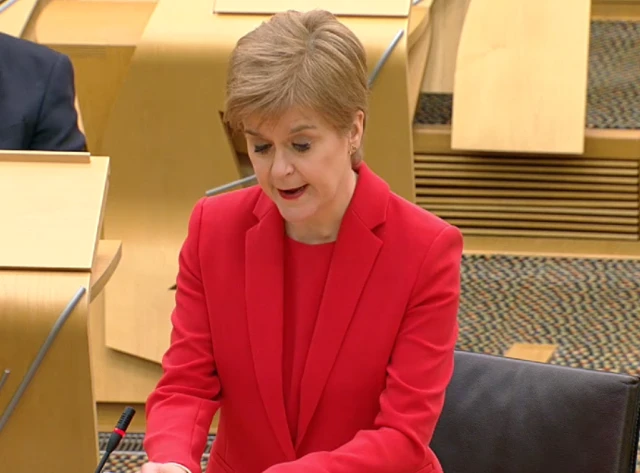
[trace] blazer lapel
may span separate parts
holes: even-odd
[[[388,197],[388,187],[367,169],[361,170],[359,186],[343,219],[332,260],[301,384],[300,403],[296,448],[301,444],[317,406],[351,320],[355,312],[363,289],[373,268],[383,242],[372,230],[385,220]]]
[[[266,196],[262,195],[256,207],[256,214],[260,220],[258,224],[250,229],[246,235],[246,300],[249,336],[257,381],[267,415],[271,423],[275,435],[287,459],[294,459],[295,455],[286,417],[284,402],[282,380],[283,307],[283,259],[284,227],[283,220],[276,208],[270,205]]]

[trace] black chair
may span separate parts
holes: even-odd
[[[635,469],[638,441],[638,420],[640,397],[640,378],[627,375],[587,370],[459,351],[455,356],[454,376],[448,390],[443,412],[430,445],[440,460],[445,473],[633,473]]]

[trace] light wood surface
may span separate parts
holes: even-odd
[[[640,237],[640,130],[585,130],[585,151],[581,156],[564,155],[498,154],[486,152],[474,152],[464,155],[451,148],[451,128],[443,126],[418,126],[414,128],[415,158],[415,169],[418,204],[461,228],[466,236],[534,237],[610,240],[614,242],[637,241]]]
[[[558,349],[557,345],[549,344],[540,344],[516,343],[505,352],[505,357],[518,359],[537,362],[546,363],[550,360],[554,353]]]
[[[422,91],[428,93],[437,93],[452,94],[454,89],[454,80],[457,52],[466,13],[471,0],[435,0],[432,9],[433,43],[426,68]],[[640,0],[592,0],[591,13],[591,19],[599,21],[640,21]]]
[[[22,153],[15,159],[0,160],[0,199],[4,204],[0,206],[0,221],[6,229],[0,233],[0,268],[34,268],[91,270],[102,213],[95,210],[103,207],[107,188],[109,159],[105,157],[92,157],[90,161],[74,163],[64,159],[59,162],[48,162],[44,159],[34,159],[33,153]],[[78,159],[85,161],[82,155]]]
[[[144,402],[160,375],[159,359],[168,345],[170,312],[173,306],[173,292],[168,290],[175,280],[178,252],[186,232],[187,219],[196,200],[208,189],[252,172],[241,152],[246,144],[228,139],[219,117],[223,102],[226,59],[237,38],[267,18],[262,16],[213,15],[210,0],[187,2],[172,0],[129,2],[55,0],[40,11],[24,34],[70,56],[76,73],[76,88],[91,153],[111,155],[110,189],[103,238],[122,240],[125,255],[107,290],[92,302],[91,344],[96,398],[102,402]],[[425,0],[411,9],[409,18],[341,18],[365,43],[370,71],[399,30],[407,31],[390,56],[374,85],[364,146],[367,162],[401,195],[414,200],[411,106],[415,108],[424,58],[419,51],[429,49],[430,32],[426,6],[432,2]],[[143,329],[148,337],[136,337]]]
[[[555,160],[566,162],[572,159],[587,158],[605,160],[622,160],[637,161],[640,156],[640,130],[623,130],[585,129],[585,137],[584,152],[580,157],[562,156],[562,160]],[[496,159],[505,162],[511,157],[523,156],[521,153],[510,153],[506,155],[480,151],[461,152],[452,148],[452,131],[450,126],[444,125],[417,125],[412,128],[415,153],[419,155],[452,155],[479,156]],[[553,160],[553,156],[527,156],[532,159],[542,159],[546,161]],[[632,162],[627,166],[636,166]]]
[[[59,333],[0,436],[0,457],[2,461],[2,471],[15,472],[42,471],[44,465],[49,473],[66,473],[70,471],[94,471],[98,458],[95,404],[93,394],[87,333],[88,315],[88,298],[85,294]],[[89,272],[0,271],[0,369],[11,369],[11,374],[0,394],[0,413],[5,409],[51,329],[65,307],[80,288],[89,288]]]
[[[123,239],[127,254],[106,292],[106,346],[151,361],[159,362],[168,345],[170,328],[169,316],[174,302],[174,293],[168,289],[175,282],[179,249],[186,234],[187,219],[195,203],[207,189],[239,178],[235,157],[219,114],[223,107],[226,55],[240,33],[260,24],[261,17],[244,18],[244,28],[226,29],[216,23],[209,1],[161,0],[156,6],[136,47],[124,81],[115,100],[104,134],[102,149],[112,157],[112,175],[109,200],[105,220],[105,238]],[[131,134],[132,127],[142,131]],[[146,337],[137,336],[143,330]]]
[[[619,21],[636,21],[640,20],[640,0],[593,0],[592,5],[592,18],[596,20]]]
[[[108,158],[66,153],[5,153],[0,159],[0,197],[4,203],[0,208],[0,219],[4,229],[0,249],[0,369],[11,373],[0,391],[0,419],[9,412],[8,420],[0,432],[0,455],[3,471],[38,471],[45,465],[48,472],[93,471],[98,461],[96,412],[89,332],[89,301],[105,284],[117,265],[119,254],[119,242],[106,242],[100,246],[94,266],[94,254],[101,225],[108,175]]]
[[[17,0],[0,14],[0,32],[16,37],[21,37],[39,0]]]
[[[491,157],[444,155],[415,155],[417,203],[462,229],[465,235],[486,235],[559,236],[624,240],[628,239],[637,240],[640,236],[639,220],[640,160],[603,160],[580,157]]]
[[[105,292],[101,292],[91,303],[90,345],[92,366],[94,375],[94,389],[96,402],[103,403],[145,403],[148,396],[155,387],[161,376],[162,370],[158,363],[146,360],[139,357],[121,352],[107,347],[105,341]]]
[[[141,1],[63,1],[57,0],[47,5],[25,34],[28,39],[44,44],[69,56],[74,66],[76,90],[82,114],[89,149],[96,155],[102,149],[103,137],[113,105],[125,80],[133,54],[149,19],[155,8],[155,2]]]
[[[30,151],[0,150],[0,162],[9,163],[18,163],[22,162],[29,163],[56,163],[79,164],[88,164],[92,161],[89,152],[70,152],[48,151]]]
[[[393,17],[405,17],[409,14],[410,0],[398,0],[394,1],[384,0],[324,0],[320,3],[316,0],[215,0],[214,5],[214,12],[219,13],[248,14],[270,14],[290,10],[306,11],[316,8],[322,8],[340,16],[370,16]]]
[[[410,122],[412,123],[414,118],[418,101],[421,93],[421,89],[431,46],[433,39],[433,31],[431,17],[431,11],[433,0],[424,0],[411,9],[411,15],[409,19],[408,59],[409,103],[408,109]]]
[[[136,46],[156,5],[156,0],[50,0],[32,21],[30,27],[26,34],[32,35],[28,39],[48,45],[99,46],[105,47],[122,46]]]
[[[464,22],[456,60],[452,129],[452,148],[462,150],[481,150],[506,152],[563,153],[582,154],[584,145],[590,16],[590,0],[544,0],[521,2],[510,0],[479,0],[470,3]]]
[[[162,375],[160,365],[107,348],[105,342],[105,298],[104,293],[101,289],[112,274],[121,257],[122,251],[120,241],[100,240],[96,260],[91,277],[91,296],[89,334],[91,361],[95,401],[99,403],[144,403]],[[143,422],[144,412],[137,412],[138,422]]]
[[[101,240],[98,243],[94,264],[92,268],[90,282],[90,301],[93,301],[97,295],[101,292],[115,271],[121,258],[122,252],[122,245],[120,241],[112,240]]]
[[[188,216],[197,199],[209,188],[234,180],[240,176],[239,165],[219,117],[223,104],[226,56],[238,37],[263,21],[265,17],[224,15],[223,19],[209,13],[210,3],[202,1],[188,3],[162,0],[157,4],[139,41],[110,113],[103,137],[94,140],[112,159],[110,193],[105,220],[105,238],[122,239],[127,254],[106,291],[106,343],[108,348],[158,363],[168,344],[170,311],[173,305],[173,293],[167,289],[173,284],[177,270],[177,254],[185,235]],[[392,53],[373,88],[365,151],[369,164],[387,179],[398,192],[412,199],[414,191],[411,145],[411,123],[409,107],[407,37],[403,38]],[[367,48],[369,65],[373,67],[398,31],[406,27],[408,18],[344,18],[345,23],[354,29]],[[91,110],[87,111],[80,94],[86,128],[91,135]],[[148,336],[141,338],[134,335],[142,328]],[[179,90],[181,94],[165,94],[165,90]],[[388,101],[390,94],[404,99]],[[131,133],[133,127],[144,132]]]
[[[434,0],[431,10],[431,22],[433,30],[433,36],[432,45],[426,65],[422,87],[422,92],[433,93],[444,93],[449,94],[453,93],[453,87],[458,47],[466,13],[471,0]]]
[[[30,39],[54,47],[59,45],[76,46],[107,46],[111,47],[126,46],[135,46],[141,37],[148,21],[155,8],[155,2],[140,0],[131,1],[95,0],[54,0],[47,5],[34,23]],[[84,53],[100,54],[99,50],[93,49]]]
[[[409,39],[406,47],[411,51],[416,44],[418,40],[422,35],[427,26],[431,23],[431,13],[434,0],[422,0],[417,4],[412,6],[409,13],[407,34]]]

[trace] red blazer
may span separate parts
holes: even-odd
[[[452,375],[459,298],[462,239],[458,229],[390,192],[388,185],[362,164],[355,193],[341,225],[301,385],[301,398],[297,443],[292,444],[283,403],[282,368],[283,296],[283,258],[284,222],[275,205],[257,186],[199,201],[190,219],[188,235],[181,251],[171,344],[163,360],[164,375],[148,400],[145,447],[151,462],[178,462],[196,473],[200,473],[200,460],[214,413],[221,407],[220,422],[207,469],[207,473],[391,473],[442,473],[441,465],[428,446],[443,406],[445,390]]]

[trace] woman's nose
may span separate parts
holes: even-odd
[[[281,150],[276,150],[274,155],[274,159],[272,167],[272,172],[273,176],[277,178],[286,176],[292,173],[293,167],[287,157],[285,152]]]

